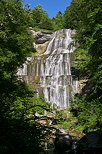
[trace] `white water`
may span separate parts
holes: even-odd
[[[70,62],[70,58],[71,54],[75,49],[75,47],[71,45],[71,42],[73,42],[71,35],[75,32],[69,29],[65,29],[63,30],[62,30],[55,32],[55,35],[51,42],[50,42],[46,52],[41,56],[48,55],[48,57],[45,62],[45,64],[41,63],[41,68],[44,68],[42,72],[41,70],[41,77],[40,84],[41,82],[41,87],[43,87],[44,99],[45,97],[46,101],[51,102],[51,103],[61,107],[65,107],[69,106],[69,99],[71,94],[72,84],[72,79]]]
[[[74,45],[70,44],[75,41],[70,37],[75,33],[75,31],[68,29],[63,29],[65,30],[60,30],[55,32],[54,37],[49,44],[47,49],[45,53],[33,60],[31,64],[28,65],[24,64],[24,69],[19,69],[18,75],[19,74],[20,74],[24,75],[24,71],[25,73],[25,80],[30,82],[31,81],[37,76],[41,77],[40,78],[40,88],[43,94],[46,101],[56,105],[60,107],[66,107],[70,105],[70,98],[72,94],[72,90],[77,91],[78,87],[77,80],[72,80],[71,68],[71,64],[70,59],[72,53],[75,49]]]

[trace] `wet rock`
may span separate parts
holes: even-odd
[[[67,153],[68,154],[70,151],[72,147],[72,139],[70,135],[69,136],[68,132],[63,129],[59,129],[59,131],[58,131],[56,136],[57,136],[55,140],[55,153],[61,154],[64,153],[62,154]]]
[[[77,148],[77,154],[102,154],[102,130],[99,130],[91,132],[84,136],[78,141]]]

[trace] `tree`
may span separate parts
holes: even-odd
[[[43,15],[46,14],[47,14],[44,9],[43,9],[41,5],[36,5],[38,6],[34,7],[35,8],[31,10],[31,14],[32,22],[31,24],[33,24],[30,26],[35,27],[39,27],[39,24]]]
[[[33,122],[28,118],[31,116],[34,118],[34,115],[36,111],[40,113],[44,112],[43,107],[44,109],[48,108],[49,110],[49,105],[46,106],[44,101],[43,101],[37,97],[34,91],[35,90],[30,89],[25,83],[18,80],[16,74],[18,67],[22,66],[22,65],[25,61],[27,56],[28,56],[33,52],[35,51],[33,44],[34,40],[29,28],[29,24],[30,18],[29,11],[22,7],[22,1],[20,0],[1,0],[0,3],[0,59],[0,137],[0,153],[11,153],[16,154],[20,153],[25,154],[41,153],[39,151],[43,149],[39,146],[40,139],[42,139],[42,129],[40,125],[33,118]]]
[[[54,25],[54,30],[58,30],[63,28],[63,14],[59,11],[56,16],[56,17],[52,19],[52,21]]]
[[[53,30],[53,24],[51,19],[49,18],[47,14],[43,15],[39,23],[39,28],[49,30]]]
[[[87,120],[91,122],[92,118],[92,114],[96,108],[97,113],[94,114],[96,115],[93,119],[93,124],[92,128],[94,129],[95,127],[97,128],[102,126],[102,119],[98,120],[99,116],[98,112],[101,113],[102,101],[102,51],[102,22],[101,24],[102,18],[102,1],[100,0],[95,0],[91,1],[85,0],[73,0],[71,4],[71,6],[67,7],[67,8],[64,15],[64,26],[65,28],[69,28],[76,29],[76,33],[75,38],[76,40],[79,44],[79,49],[78,47],[76,53],[78,57],[76,57],[77,61],[77,63],[79,59],[79,63],[76,64],[76,70],[79,66],[79,68],[82,74],[82,68],[84,68],[84,74],[85,74],[84,78],[86,78],[86,74],[88,80],[86,85],[83,89],[83,92],[80,98],[80,102],[78,99],[78,103],[76,108],[75,106],[78,116],[79,120],[83,126],[83,121],[87,124]],[[83,98],[82,99],[84,93],[85,97],[83,101]],[[80,110],[80,105],[82,108],[81,112]],[[87,130],[89,126],[87,125],[87,128],[84,128]],[[79,65],[80,61],[81,63],[80,67]],[[87,117],[84,117],[86,113]],[[80,57],[82,58],[80,60],[79,56]],[[83,58],[85,58],[84,60],[83,62]]]
[[[1,85],[2,80],[12,80],[16,72],[17,68],[18,67],[19,67],[23,64],[26,59],[26,58],[30,53],[30,52],[34,51],[33,45],[33,41],[34,41],[28,26],[29,18],[29,17],[26,10],[22,8],[22,4],[21,1],[12,0],[12,1],[5,0],[1,0],[0,3],[1,8],[0,11],[0,19],[1,23],[0,32],[0,45],[1,43],[0,50],[0,74],[1,78],[0,83]]]
[[[30,14],[30,22],[29,26],[42,29],[51,30],[53,29],[53,25],[51,20],[48,16],[47,12],[43,9],[41,5],[36,5],[38,6],[34,7],[34,9],[31,9],[29,10]]]

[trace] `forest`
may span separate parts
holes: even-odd
[[[78,74],[78,80],[85,80],[85,85],[82,90],[80,94],[76,94],[71,102],[70,111],[72,115],[71,119],[72,118],[77,120],[74,124],[70,124],[67,118],[65,119],[64,111],[58,112],[56,119],[62,126],[68,129],[73,128],[85,133],[102,128],[102,50],[102,0],[72,0],[71,5],[67,7],[64,13],[61,13],[59,9],[59,11],[55,17],[51,19],[41,5],[36,6],[32,9],[29,8],[29,5],[23,6],[23,0],[0,0],[0,67],[0,153],[3,154],[35,154],[33,153],[39,154],[42,149],[40,145],[40,140],[45,137],[41,134],[43,129],[35,120],[29,121],[29,115],[33,117],[36,112],[43,114],[45,110],[51,112],[50,104],[46,102],[43,98],[37,97],[36,92],[27,84],[17,79],[17,69],[25,62],[27,57],[31,56],[36,50],[33,46],[34,39],[35,39],[30,30],[30,27],[35,30],[47,30],[53,32],[57,30],[64,29],[75,29],[76,31],[74,38],[78,45],[77,49],[75,50],[74,55],[76,63],[73,64],[73,67],[77,70]],[[61,121],[64,116],[65,122]]]

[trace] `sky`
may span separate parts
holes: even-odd
[[[71,0],[23,0],[24,2],[24,4],[30,4],[30,8],[33,8],[39,4],[42,5],[43,9],[47,12],[50,18],[51,18],[55,17],[58,12],[61,11],[63,14],[64,12],[65,11],[67,6],[70,5]]]

